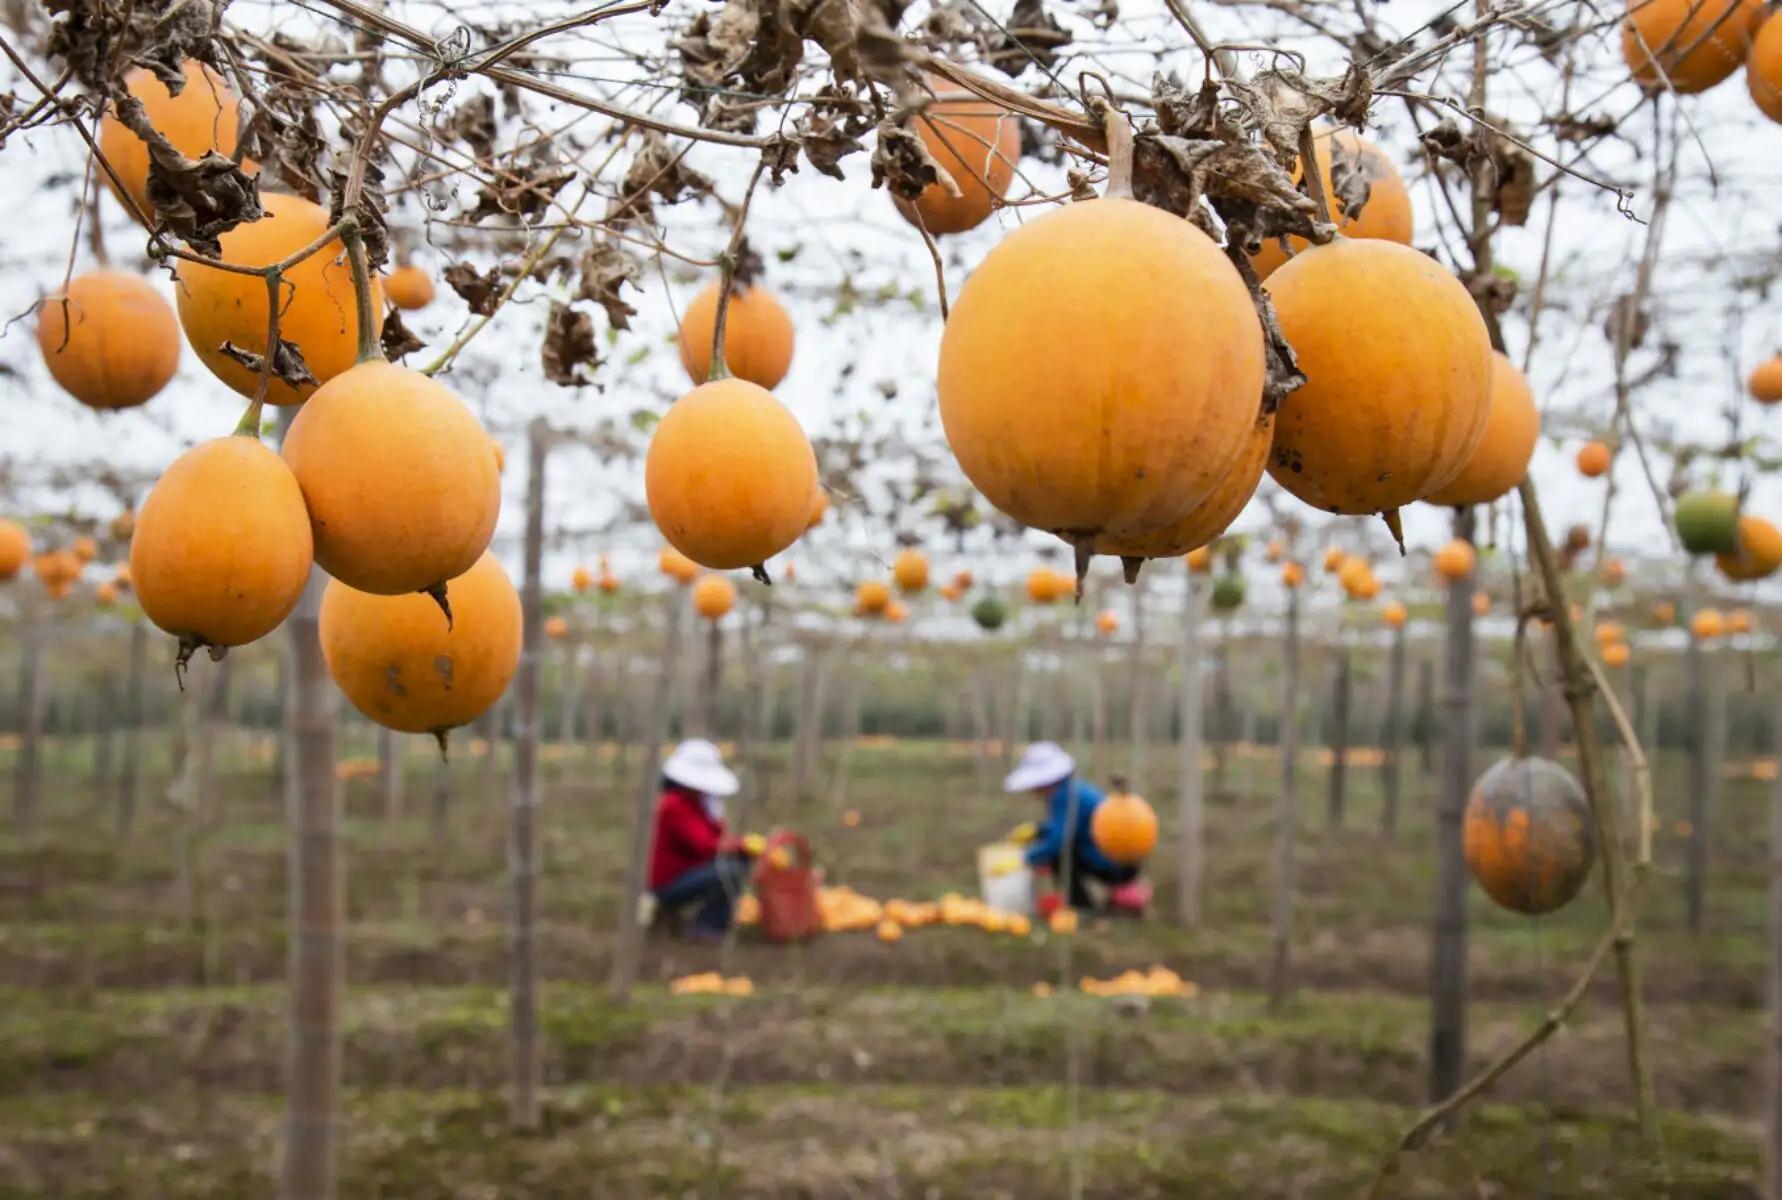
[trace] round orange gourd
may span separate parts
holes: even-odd
[[[65,295],[45,298],[37,313],[37,339],[46,365],[55,381],[85,406],[102,411],[136,407],[156,395],[176,373],[179,359],[179,324],[171,306],[152,284],[136,275],[112,270],[94,270],[71,279]]]
[[[543,624],[543,631],[546,637],[552,640],[562,640],[569,636],[571,629],[570,623],[566,617],[559,615],[554,615],[547,618]]]
[[[1605,645],[1624,640],[1625,636],[1625,630],[1621,623],[1611,620],[1606,620],[1598,623],[1594,631],[1594,637],[1599,646]]]
[[[1097,616],[1095,626],[1098,633],[1104,636],[1112,636],[1119,629],[1119,621],[1117,615],[1111,610],[1103,610]]]
[[[1737,608],[1726,614],[1726,631],[1730,634],[1747,634],[1753,631],[1754,625],[1754,618],[1752,612],[1745,608]]]
[[[571,588],[578,593],[586,593],[594,586],[594,577],[587,567],[582,565],[578,565],[572,570],[571,581]]]
[[[1212,555],[1210,545],[1204,545],[1188,552],[1184,556],[1184,561],[1190,571],[1194,573],[1204,574],[1210,572],[1212,565]]]
[[[1621,36],[1623,56],[1635,79],[1650,91],[1672,90],[1684,94],[1700,93],[1728,79],[1745,60],[1764,13],[1763,0],[1628,0]]]
[[[620,588],[620,580],[608,569],[604,569],[598,580],[597,586],[602,593],[610,595],[616,593]]]
[[[1472,606],[1475,616],[1482,617],[1488,615],[1491,609],[1491,600],[1488,593],[1481,591],[1475,593],[1472,600]]]
[[[1471,874],[1485,892],[1503,908],[1532,916],[1556,911],[1575,897],[1590,873],[1595,853],[1591,818],[1584,792],[1574,777],[1558,764],[1540,758],[1507,758],[1490,767],[1473,786],[1463,816],[1463,852]]]
[[[1371,566],[1367,560],[1359,556],[1345,556],[1337,569],[1337,581],[1344,590],[1352,595],[1360,588],[1364,580],[1372,575]]]
[[[1380,614],[1384,624],[1395,629],[1402,628],[1408,620],[1408,609],[1403,603],[1395,601],[1383,607]]]
[[[1060,572],[1044,566],[1032,569],[1026,580],[1026,590],[1030,601],[1036,604],[1047,605],[1054,603],[1074,587],[1074,583],[1067,582]]]
[[[917,549],[905,549],[898,554],[893,563],[893,577],[899,590],[906,594],[917,594],[925,590],[929,581],[929,564],[925,555]]]
[[[239,394],[253,396],[260,376],[221,351],[224,342],[258,355],[265,351],[269,310],[267,289],[262,278],[223,271],[181,260],[176,267],[176,299],[180,321],[195,352],[214,375]],[[323,384],[351,368],[357,360],[358,329],[351,274],[338,238],[285,272],[279,338],[298,346],[308,369]],[[264,191],[259,196],[267,216],[221,234],[222,261],[256,268],[271,265],[312,244],[329,226],[327,210],[298,196]],[[274,375],[268,390],[268,402],[280,405],[301,403],[317,385],[294,388]],[[372,278],[372,312],[381,329],[382,281]]]
[[[32,552],[32,540],[29,533],[23,525],[10,519],[0,519],[0,581],[10,580],[15,577],[30,559]]]
[[[951,602],[959,600],[964,594],[964,590],[950,582],[941,586],[938,590],[942,599]]]
[[[1005,109],[962,90],[940,76],[930,75],[925,82],[935,96],[914,121],[915,131],[931,157],[954,180],[957,196],[941,180],[927,185],[913,202],[894,196],[896,206],[903,218],[933,234],[952,234],[975,228],[989,217],[1012,183],[1020,156],[1021,140],[1017,118]]]
[[[1602,567],[1602,576],[1606,586],[1617,587],[1626,582],[1627,570],[1625,563],[1618,557],[1612,557],[1604,560]]]
[[[1351,597],[1361,601],[1371,601],[1379,596],[1382,586],[1375,575],[1370,570],[1360,582]]]
[[[1265,559],[1270,563],[1279,563],[1285,558],[1286,550],[1285,543],[1279,539],[1270,539],[1265,548]]]
[[[1706,641],[1722,636],[1726,631],[1725,617],[1715,608],[1701,608],[1691,618],[1689,624],[1690,633],[1698,640]]]
[[[1264,473],[1273,441],[1275,417],[1268,413],[1253,423],[1243,450],[1213,491],[1182,519],[1148,532],[1120,537],[1102,536],[1093,542],[1094,553],[1114,555],[1127,561],[1129,579],[1136,577],[1135,565],[1138,560],[1177,556],[1212,542],[1234,522],[1251,499]]]
[[[33,572],[46,587],[51,588],[70,586],[81,576],[83,563],[68,550],[56,550],[38,554],[32,559]]]
[[[1442,578],[1451,582],[1465,579],[1471,576],[1476,566],[1476,552],[1473,546],[1463,539],[1453,539],[1438,550],[1433,557],[1433,564],[1438,575]]]
[[[969,590],[974,584],[974,573],[969,569],[962,568],[956,571],[952,580],[952,585],[961,592]]]
[[[1184,519],[1216,489],[1243,452],[1259,415],[1263,377],[1262,337],[1256,312],[1240,276],[1211,239],[1189,222],[1129,198],[1103,198],[1057,208],[1011,232],[977,267],[959,294],[943,333],[937,380],[946,440],[967,476],[993,505],[1025,525],[1057,534],[1076,545],[1139,534]]]
[[[1309,381],[1283,399],[1268,471],[1282,486],[1312,506],[1349,516],[1380,512],[1395,522],[1395,509],[1444,488],[1465,466],[1484,430],[1490,406],[1492,359],[1485,324],[1466,289],[1430,257],[1388,241],[1339,239],[1296,256],[1270,277],[1267,285],[1284,333]]]
[[[338,580],[330,581],[322,598],[319,633],[329,675],[354,707],[375,723],[405,733],[432,733],[442,741],[447,730],[469,723],[491,708],[504,692],[518,664],[523,637],[520,599],[497,559],[485,552],[470,569],[453,580],[451,593],[455,619],[448,628],[432,600],[422,595],[376,595],[356,590]]]
[[[1525,476],[1540,432],[1540,421],[1526,377],[1503,353],[1494,350],[1491,393],[1486,423],[1478,443],[1458,475],[1426,499],[1431,503],[1455,507],[1491,503],[1519,485]]]
[[[676,401],[657,425],[645,456],[645,490],[650,514],[668,541],[700,565],[717,571],[760,566],[793,544],[808,526],[812,496],[817,488],[817,467],[811,444],[793,414],[764,388],[743,379],[731,378],[703,384]]]
[[[699,575],[699,565],[671,546],[662,549],[659,553],[658,561],[659,571],[681,586],[690,585]]]
[[[1155,812],[1142,797],[1130,793],[1116,792],[1106,796],[1091,815],[1091,836],[1096,846],[1116,864],[1133,865],[1142,861],[1156,845],[1158,834],[1158,822]]]
[[[103,581],[94,588],[94,603],[104,606],[114,605],[118,602],[120,593],[116,584],[109,581]]]
[[[1746,79],[1749,93],[1759,110],[1773,122],[1782,123],[1782,21],[1772,12],[1759,26],[1746,59]],[[1782,377],[1774,385],[1778,399],[1782,399]],[[1782,362],[1778,362],[1777,369],[1782,375]]]
[[[481,423],[454,393],[428,376],[377,359],[357,365],[317,390],[294,418],[284,440],[283,453],[299,483],[313,522],[316,561],[332,576],[355,590],[385,595],[436,589],[475,566],[490,542],[500,507],[499,475]]]
[[[1390,158],[1380,146],[1347,130],[1321,128],[1314,131],[1314,152],[1329,211],[1336,220],[1339,234],[1354,239],[1380,239],[1409,246],[1414,234],[1414,221],[1409,190]],[[1368,194],[1359,214],[1344,212],[1334,191],[1333,154],[1348,171],[1359,171],[1368,183]],[[1281,248],[1280,239],[1267,239],[1251,260],[1260,278],[1266,278],[1291,256]],[[1303,252],[1309,244],[1298,236],[1287,238],[1292,254]],[[1294,179],[1299,183],[1304,173],[1296,161]]]
[[[185,83],[178,96],[173,96],[163,82],[147,68],[138,67],[125,74],[123,82],[128,93],[142,102],[151,125],[185,156],[196,160],[213,150],[226,156],[234,155],[239,138],[239,102],[234,92],[212,68],[190,58],[182,66]],[[117,119],[109,105],[101,123],[98,142],[101,151],[140,210],[151,219],[156,215],[147,194],[150,159],[147,144]],[[108,186],[116,195],[118,187],[102,172]]]
[[[1296,589],[1305,583],[1306,573],[1304,568],[1299,562],[1289,561],[1282,565],[1280,578],[1283,586],[1289,589]]]
[[[1631,652],[1629,647],[1624,641],[1611,641],[1601,645],[1600,654],[1603,663],[1606,667],[1619,668],[1628,665],[1631,659]]]
[[[904,934],[904,927],[899,921],[888,919],[880,919],[875,928],[875,935],[879,941],[888,944],[895,943],[901,940]]]
[[[1579,451],[1576,457],[1576,466],[1580,473],[1587,478],[1596,478],[1605,474],[1610,468],[1612,457],[1609,447],[1603,442],[1594,440],[1585,444]]]
[[[1348,556],[1340,547],[1332,546],[1326,549],[1323,558],[1323,569],[1328,573],[1335,573],[1339,572],[1347,560]]]
[[[1653,605],[1652,612],[1652,618],[1655,624],[1666,626],[1674,624],[1676,620],[1676,605],[1669,601],[1661,601]]]
[[[1782,566],[1782,532],[1772,523],[1753,514],[1741,514],[1737,524],[1738,551],[1734,554],[1720,554],[1716,556],[1717,565],[1726,577],[1735,581],[1747,581],[1766,578]]]
[[[86,535],[81,535],[74,538],[70,544],[70,551],[79,562],[84,565],[93,561],[98,555],[98,545],[93,537]]]
[[[791,364],[795,340],[793,322],[774,295],[758,285],[734,289],[727,310],[724,350],[725,363],[733,376],[771,390],[785,378]],[[682,316],[678,337],[681,362],[695,386],[709,382],[712,369],[711,355],[721,281],[714,281],[696,295]]]
[[[707,575],[697,581],[692,590],[692,599],[697,615],[709,621],[717,621],[730,612],[734,606],[737,596],[736,588],[728,579],[720,575]]]
[[[882,615],[884,620],[892,624],[900,624],[907,620],[909,613],[908,607],[898,600],[892,600],[884,609]]]
[[[383,283],[385,294],[400,309],[407,311],[418,311],[428,306],[435,297],[436,287],[432,277],[420,267],[410,264],[405,264],[394,269]]]
[[[141,504],[130,549],[130,578],[143,612],[156,626],[179,638],[183,655],[201,646],[228,647],[249,643],[274,630],[295,607],[312,567],[311,523],[297,479],[280,456],[253,437],[231,435],[203,442],[177,457]]]
[[[1752,398],[1765,405],[1772,405],[1782,401],[1782,355],[1777,355],[1758,365],[1748,378],[1748,389]],[[1782,24],[1771,22],[1781,29]]]
[[[856,612],[867,615],[876,615],[884,613],[892,602],[891,588],[885,583],[877,580],[869,580],[858,584],[856,590]]]

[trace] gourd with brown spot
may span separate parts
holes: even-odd
[[[791,546],[808,527],[813,494],[817,489],[817,466],[812,446],[794,415],[767,390],[742,378],[725,378],[701,385],[675,402],[657,425],[646,452],[644,484],[649,511],[659,530],[672,545],[701,566],[715,570],[753,568],[764,575],[764,564]]]
[[[1139,864],[1154,848],[1158,838],[1158,822],[1154,810],[1142,797],[1125,791],[1122,781],[1114,780],[1114,789],[1096,807],[1091,816],[1090,834],[1097,848],[1113,862],[1129,866]]]
[[[1463,823],[1463,849],[1468,868],[1483,890],[1500,906],[1520,914],[1539,915],[1559,910],[1576,896],[1590,873],[1595,854],[1591,817],[1585,795],[1576,778],[1555,762],[1531,757],[1503,759],[1487,770],[1475,784],[1467,802]]]
[[[357,590],[337,580],[330,581],[322,598],[319,635],[329,675],[354,706],[371,721],[402,733],[433,733],[443,745],[448,730],[473,722],[499,700],[518,666],[522,637],[522,614],[518,595],[497,560],[487,552],[453,582],[451,594],[456,618],[449,628],[432,601],[421,594],[377,595]]]
[[[337,238],[283,273],[279,339],[296,345],[316,383],[293,387],[274,374],[268,389],[267,401],[276,405],[299,404],[318,388],[351,368],[357,362],[358,328],[351,273]],[[265,351],[269,311],[267,286],[261,277],[234,273],[181,260],[176,267],[176,302],[181,323],[195,352],[209,369],[230,388],[247,397],[255,395],[260,374],[223,352],[224,342],[258,356]],[[265,268],[314,243],[329,227],[327,210],[298,196],[263,191],[259,196],[267,216],[221,234],[222,261],[241,266]],[[382,283],[373,277],[371,311],[381,329]]]
[[[726,314],[724,358],[731,375],[771,391],[785,378],[791,366],[795,337],[792,321],[773,293],[758,285],[734,287]],[[714,281],[697,295],[682,316],[678,338],[681,361],[694,385],[702,385],[712,380],[712,353],[721,281]]]
[[[44,298],[37,313],[37,338],[46,366],[57,383],[85,406],[102,412],[139,406],[160,392],[178,370],[180,340],[179,323],[170,304],[151,283],[131,273],[96,269],[71,279],[64,295]]]
[[[1385,241],[1341,239],[1298,255],[1271,276],[1267,285],[1283,330],[1309,382],[1282,399],[1268,472],[1286,489],[1314,507],[1345,515],[1384,514],[1397,537],[1397,508],[1441,491],[1462,471],[1484,431],[1490,407],[1492,362],[1486,326],[1466,288],[1432,259],[1408,247]]]
[[[994,506],[1024,525],[1057,534],[1086,554],[1098,540],[1141,535],[1185,519],[1213,493],[1242,456],[1260,414],[1264,368],[1261,327],[1244,282],[1216,244],[1192,223],[1131,198],[1123,153],[1124,117],[1107,122],[1115,149],[1108,196],[1056,208],[1008,233],[967,278],[943,331],[938,372],[939,404],[946,440],[967,477]]]
[[[31,557],[33,546],[30,534],[21,523],[9,519],[0,519],[0,581],[10,580],[17,576]]]
[[[143,612],[155,625],[180,639],[182,661],[201,646],[221,649],[251,643],[276,628],[295,607],[313,565],[311,521],[297,480],[283,458],[253,437],[232,435],[203,442],[178,457],[161,476],[140,506],[130,550],[130,578]]]
[[[1020,156],[1021,140],[1018,119],[1009,111],[963,90],[939,75],[928,75],[924,83],[934,96],[914,121],[915,132],[930,155],[952,179],[957,195],[941,179],[926,186],[913,202],[893,195],[898,212],[910,223],[937,235],[960,233],[984,223],[1010,188]]]
[[[332,576],[352,589],[382,595],[442,589],[477,563],[489,544],[500,508],[499,474],[483,426],[455,394],[429,377],[378,359],[358,364],[319,389],[299,411],[285,436],[283,454],[301,488],[313,522],[316,561]]]
[[[1388,155],[1378,145],[1351,132],[1324,127],[1314,130],[1314,152],[1329,211],[1337,221],[1337,233],[1351,239],[1379,239],[1409,245],[1415,232],[1409,189]],[[1290,257],[1277,239],[1267,239],[1250,259],[1260,278],[1266,278]],[[1365,199],[1354,213],[1340,201],[1336,187],[1340,173],[1345,193],[1362,191],[1357,182],[1365,185]],[[1304,251],[1310,244],[1296,235],[1286,238],[1293,255]],[[1294,171],[1295,182],[1300,182],[1304,172],[1296,159]]]
[[[1763,0],[1628,0],[1621,36],[1623,56],[1635,79],[1650,92],[1673,90],[1682,94],[1696,94],[1727,80],[1745,60],[1764,13]]]
[[[1491,394],[1485,426],[1477,445],[1461,470],[1449,483],[1426,498],[1429,503],[1454,507],[1491,503],[1518,486],[1525,477],[1540,433],[1540,419],[1526,377],[1501,351],[1492,351]]]
[[[213,150],[225,156],[233,156],[239,139],[239,99],[216,71],[192,58],[183,62],[184,85],[175,97],[163,81],[145,66],[130,70],[123,79],[127,92],[141,102],[150,124],[187,158],[198,159]],[[148,145],[117,118],[109,104],[100,126],[98,141],[100,151],[142,213],[152,220],[156,214],[147,194],[150,159]],[[108,174],[100,173],[115,195],[119,191]]]

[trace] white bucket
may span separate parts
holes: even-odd
[[[1034,906],[1034,883],[1032,871],[1026,864],[1022,847],[1013,843],[1001,842],[979,847],[977,860],[981,895],[985,905],[1008,912],[1031,916]]]

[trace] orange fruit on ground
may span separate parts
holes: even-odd
[[[1491,395],[1485,427],[1473,452],[1459,472],[1450,482],[1426,498],[1429,503],[1458,507],[1490,503],[1518,486],[1525,476],[1540,433],[1540,421],[1526,377],[1503,353],[1493,350]]]
[[[224,342],[259,355],[265,351],[269,310],[267,289],[262,278],[218,270],[181,260],[176,266],[176,300],[180,321],[195,352],[214,375],[240,394],[252,397],[260,376],[221,352]],[[341,243],[336,238],[285,273],[279,338],[297,345],[310,372],[323,384],[348,370],[357,360],[358,326],[351,275]],[[239,266],[268,267],[311,244],[329,228],[327,210],[298,196],[264,191],[259,195],[267,216],[221,234],[222,260]],[[274,375],[269,387],[268,402],[280,405],[299,404],[315,390],[316,384],[295,389]],[[381,330],[382,296],[380,279],[371,279],[373,319]]]
[[[668,541],[699,565],[718,571],[759,567],[791,546],[808,527],[812,494],[817,490],[817,466],[812,446],[793,414],[762,387],[737,377],[703,384],[674,403],[656,426],[645,456],[645,491],[651,517]]]
[[[394,269],[384,281],[383,287],[386,295],[399,309],[410,311],[422,310],[431,303],[436,293],[436,286],[431,276],[419,267],[411,264],[405,264]]]
[[[855,596],[857,612],[866,615],[876,615],[884,613],[892,602],[891,588],[885,583],[877,580],[868,580],[857,585]]]
[[[285,460],[254,437],[230,435],[203,442],[176,458],[141,503],[130,551],[130,578],[144,614],[158,627],[179,638],[184,652],[202,646],[225,647],[245,645],[276,629],[296,605],[312,567],[311,522],[299,484]]]
[[[1722,614],[1715,608],[1701,608],[1690,618],[1689,627],[1692,636],[1699,640],[1710,640],[1723,635],[1726,631],[1726,621]]]
[[[1631,652],[1629,646],[1623,641],[1610,641],[1601,646],[1600,653],[1603,664],[1610,668],[1619,668],[1628,665],[1631,659]]]
[[[9,580],[15,577],[30,558],[32,553],[32,538],[22,523],[8,519],[0,519],[0,581]]]
[[[1765,405],[1772,405],[1782,401],[1782,355],[1778,355],[1758,365],[1748,378],[1748,389],[1752,398]],[[1770,22],[1780,30],[1782,23]]]
[[[1141,534],[1098,537],[1092,546],[1095,553],[1114,555],[1126,561],[1130,579],[1137,577],[1132,561],[1177,556],[1212,542],[1236,520],[1254,494],[1264,472],[1272,444],[1275,419],[1272,414],[1260,417],[1250,429],[1242,454],[1210,493],[1182,519]]]
[[[664,547],[659,553],[658,562],[659,570],[675,582],[683,586],[690,584],[700,575],[698,564],[672,547]]]
[[[154,396],[170,381],[178,368],[180,340],[179,323],[171,306],[155,286],[135,274],[109,270],[93,270],[71,279],[65,295],[44,298],[37,313],[37,339],[48,370],[57,383],[87,407],[103,411],[136,407]]]
[[[1485,324],[1466,288],[1431,258],[1389,241],[1343,239],[1300,253],[1271,276],[1267,285],[1283,330],[1310,382],[1282,399],[1268,472],[1285,488],[1313,507],[1347,515],[1386,513],[1445,488],[1468,462],[1486,425],[1490,405],[1492,361]]]
[[[1117,792],[1107,795],[1091,815],[1091,837],[1098,848],[1110,859],[1118,864],[1131,865],[1141,862],[1155,846],[1158,838],[1158,821],[1155,813],[1147,801],[1135,794]]]
[[[182,64],[185,84],[176,98],[148,68],[137,67],[123,76],[127,92],[142,102],[151,125],[185,156],[197,160],[213,149],[226,156],[234,155],[239,138],[238,98],[218,73],[193,58]],[[156,215],[146,194],[150,162],[147,144],[118,120],[108,105],[99,133],[98,146],[141,211],[152,219]],[[117,192],[109,176],[100,171],[109,188]]]
[[[785,378],[791,364],[795,339],[792,321],[776,297],[761,286],[749,286],[734,291],[727,309],[724,357],[731,375],[771,391]],[[713,281],[697,294],[682,316],[678,336],[681,362],[695,386],[710,381],[711,359],[720,281]]]
[[[1351,239],[1379,239],[1409,245],[1414,234],[1414,221],[1409,190],[1387,153],[1378,145],[1347,130],[1325,127],[1314,130],[1314,151],[1328,206],[1340,234]],[[1349,215],[1342,208],[1334,192],[1333,157],[1343,164],[1345,171],[1359,171],[1368,184],[1368,196],[1358,215]],[[1260,278],[1266,278],[1289,258],[1277,239],[1267,239],[1251,260]],[[1293,255],[1304,251],[1310,243],[1295,235],[1287,239]],[[1294,177],[1296,183],[1302,179],[1303,171],[1296,159]]]
[[[402,732],[444,734],[447,730],[469,723],[491,708],[504,692],[518,664],[522,639],[521,601],[497,559],[485,552],[470,569],[452,581],[451,595],[455,618],[449,629],[431,598],[419,594],[375,595],[356,590],[338,580],[330,580],[323,596],[320,615],[320,640],[329,675],[354,707],[375,723]]]
[[[384,596],[444,586],[476,565],[490,542],[500,508],[499,476],[486,432],[467,406],[447,387],[417,372],[378,360],[360,363],[317,390],[292,421],[282,451],[300,485],[313,521],[316,563],[350,588]]]
[[[926,589],[929,579],[929,565],[925,555],[917,549],[905,549],[896,556],[893,563],[893,577],[900,591],[906,594],[917,594]]]
[[[1744,63],[1764,13],[1763,0],[1628,0],[1621,36],[1623,57],[1635,79],[1650,91],[1673,90],[1682,94],[1700,93],[1726,80]]]
[[[1579,451],[1576,457],[1576,466],[1580,473],[1589,479],[1603,476],[1610,468],[1612,457],[1610,449],[1604,442],[1594,440],[1585,444]]]
[[[1721,554],[1716,556],[1717,565],[1727,578],[1737,581],[1746,581],[1766,578],[1782,566],[1782,532],[1772,523],[1753,514],[1742,514],[1738,519],[1737,528],[1738,550],[1736,554]]]
[[[730,612],[734,606],[737,596],[736,588],[728,579],[720,575],[707,575],[697,581],[692,590],[692,598],[695,609],[699,616],[709,621],[717,621]]]
[[[875,932],[877,939],[885,944],[894,943],[901,940],[904,932],[903,927],[898,921],[887,919],[882,919],[876,924]]]
[[[1132,199],[1102,198],[1056,208],[1009,233],[968,277],[942,335],[938,374],[940,411],[947,441],[965,474],[990,503],[1024,525],[1056,534],[1075,544],[1138,535],[1184,519],[1214,491],[1243,453],[1260,414],[1263,374],[1262,336],[1254,307],[1239,274],[1211,239],[1189,222]]]
[[[1383,607],[1380,613],[1383,623],[1394,629],[1402,628],[1408,620],[1408,609],[1403,603],[1395,601]]]
[[[1021,140],[1018,119],[1010,112],[959,88],[942,77],[929,74],[925,82],[934,97],[914,120],[915,132],[936,163],[953,179],[957,196],[940,179],[926,186],[914,202],[892,197],[903,218],[933,234],[953,234],[974,228],[989,217],[1012,183],[1020,156]]]
[[[1470,543],[1462,539],[1453,539],[1438,550],[1433,557],[1433,564],[1438,575],[1448,581],[1462,580],[1471,576],[1476,566],[1476,551]]]
[[[1759,110],[1773,122],[1782,123],[1782,21],[1772,12],[1759,26],[1746,59],[1746,79],[1749,93]],[[1778,380],[1774,388],[1782,390],[1782,380]],[[1782,363],[1777,363],[1778,371],[1782,373]]]

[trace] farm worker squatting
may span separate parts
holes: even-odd
[[[725,766],[718,746],[704,738],[685,739],[663,764],[661,790],[656,809],[648,886],[662,912],[694,909],[694,921],[687,935],[696,940],[718,940],[731,925],[735,899],[746,885],[752,855],[758,851],[758,837],[737,838],[729,834],[724,823],[725,800],[739,791],[738,777]]]
[[[1048,870],[1060,878],[1073,794],[1075,801],[1075,826],[1070,841],[1069,902],[1074,908],[1089,908],[1093,904],[1085,883],[1089,877],[1113,887],[1132,883],[1139,875],[1138,865],[1123,866],[1112,861],[1096,846],[1091,833],[1092,815],[1105,798],[1101,790],[1077,778],[1074,758],[1054,742],[1040,742],[1029,745],[1003,783],[1006,794],[1026,792],[1047,804],[1047,818],[1033,827],[1025,853],[1026,863],[1036,870]],[[1027,830],[1023,827],[1015,834],[1018,841]]]

